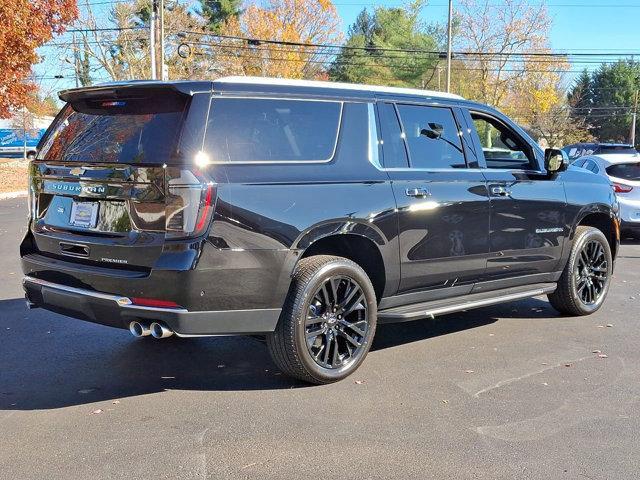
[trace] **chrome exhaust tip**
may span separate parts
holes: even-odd
[[[172,330],[160,323],[154,321],[150,326],[151,335],[155,338],[159,339],[171,337],[174,333]]]
[[[151,334],[151,330],[148,325],[142,323],[137,321],[132,321],[129,325],[129,330],[133,336],[138,338],[147,336]]]

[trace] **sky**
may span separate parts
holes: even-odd
[[[553,21],[553,27],[550,33],[552,47],[557,50],[587,50],[640,51],[640,30],[637,26],[640,22],[640,0],[547,0],[548,13]],[[366,2],[355,0],[336,0],[335,4],[344,23],[345,30],[363,8],[375,5],[388,6],[402,5],[397,1]],[[447,21],[448,2],[444,0],[431,0],[423,10],[424,20],[440,22]],[[538,0],[521,0],[525,3],[535,5],[542,3]],[[500,0],[494,0],[494,4],[501,4]]]
[[[552,48],[556,51],[595,52],[599,53],[608,52],[625,53],[640,52],[640,0],[546,0],[548,11],[554,23],[549,35]],[[335,4],[343,21],[343,28],[345,32],[361,10],[366,7],[371,11],[377,6],[398,6],[403,3],[398,0],[367,2],[360,0],[335,0]],[[430,0],[423,11],[423,19],[428,22],[446,22],[448,9],[448,0]],[[60,60],[55,58],[48,58],[43,64],[37,65],[34,69],[36,76],[52,76],[60,71]],[[74,86],[70,79],[57,80],[47,79],[42,81],[43,91],[53,91]],[[527,4],[539,5],[541,0],[521,0]],[[597,68],[597,64],[585,66],[591,69]],[[503,0],[489,0],[499,5]],[[104,13],[106,16],[108,6],[104,6]],[[64,76],[69,76],[71,72],[67,70]],[[47,48],[40,51],[46,55]],[[457,2],[454,0],[454,9]]]

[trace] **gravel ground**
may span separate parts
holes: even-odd
[[[28,163],[21,159],[0,159],[0,194],[4,193],[20,191],[26,191],[28,180]]]

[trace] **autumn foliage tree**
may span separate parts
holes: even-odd
[[[36,49],[48,41],[56,34],[62,33],[66,25],[77,17],[77,7],[76,0],[1,0],[0,5],[0,17],[2,25],[0,29],[0,118],[8,118],[13,110],[24,107],[36,87],[30,79],[32,65],[38,61]]]
[[[248,6],[240,16],[231,18],[221,29],[221,33],[226,35],[246,37],[253,39],[266,39],[297,44],[335,44],[341,41],[340,19],[331,0],[266,0],[262,3],[255,3]],[[326,55],[319,49],[296,46],[276,45],[253,41],[253,45],[225,47],[220,55],[225,59],[227,73],[295,78],[317,78],[323,75],[327,60]]]
[[[571,69],[566,57],[552,54],[548,34],[552,22],[543,3],[534,4],[515,0],[504,0],[500,5],[490,0],[459,0],[456,14],[459,21],[459,27],[455,39],[456,49],[468,54],[454,62],[453,84],[456,91],[466,97],[486,103],[501,109],[524,127],[538,140],[550,146],[558,146],[589,137],[584,124],[570,119],[571,109],[565,94],[565,73]]]

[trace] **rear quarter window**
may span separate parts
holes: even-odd
[[[331,160],[335,152],[342,111],[342,102],[332,101],[227,98],[214,98],[212,102],[206,134],[206,149],[213,162],[234,163],[275,162],[319,162]]]

